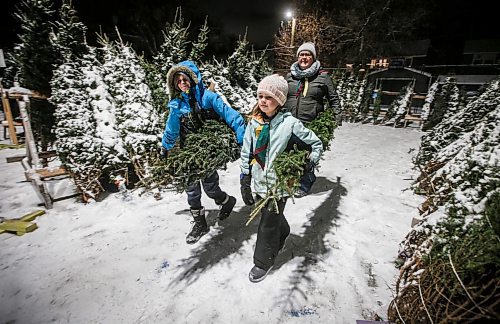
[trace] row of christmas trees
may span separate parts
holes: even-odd
[[[204,60],[209,30],[207,22],[200,28],[197,39],[189,41],[189,24],[185,24],[180,8],[176,9],[174,21],[165,25],[164,40],[157,54],[150,61],[138,56],[132,48],[119,39],[111,41],[103,34],[100,38],[100,46],[94,47],[86,43],[86,26],[79,20],[70,0],[64,0],[56,15],[52,1],[44,0],[26,0],[19,9],[17,15],[22,27],[20,42],[9,56],[13,66],[7,76],[16,73],[21,86],[41,92],[48,97],[48,101],[32,103],[31,119],[37,138],[43,142],[42,149],[54,144],[60,158],[74,179],[85,200],[94,199],[103,191],[102,180],[108,181],[131,174],[143,179],[148,177],[152,164],[156,162],[158,148],[167,114],[166,106],[169,100],[166,83],[166,73],[174,64],[187,59],[194,60],[199,66],[205,80],[215,81],[215,88],[232,107],[242,111],[250,109],[255,100],[255,91],[259,80],[270,73],[264,52],[256,57],[245,37],[240,39],[233,54],[225,60]]]
[[[362,75],[351,72],[345,73],[338,73],[332,76],[338,94],[345,119],[351,122],[373,123],[383,125],[399,125],[411,106],[412,95],[414,92],[413,86],[409,84],[401,89],[399,93],[382,115],[381,112],[381,97],[378,93],[379,89],[374,89],[374,85],[367,82],[367,75]],[[421,116],[422,120],[421,129],[425,131],[430,130],[442,120],[447,119],[454,115],[459,105],[464,105],[475,100],[477,96],[473,97],[467,97],[457,85],[454,77],[452,76],[446,78],[442,85],[436,81],[432,84],[424,100]],[[478,96],[485,88],[484,87],[479,92]]]
[[[496,79],[475,99],[465,104],[459,100],[460,96],[457,88],[450,81],[442,87],[449,99],[444,116],[436,126],[423,136],[420,149],[414,162],[420,173],[415,185],[415,191],[426,198],[419,208],[421,219],[401,244],[399,263],[400,275],[396,285],[396,296],[389,308],[389,319],[394,322],[470,322],[499,319],[500,315],[498,304],[500,296],[500,146],[500,80]]]

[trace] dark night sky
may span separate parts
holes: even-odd
[[[197,34],[199,25],[208,14],[208,25],[214,34],[221,33],[235,37],[244,33],[248,25],[248,39],[257,48],[263,48],[266,44],[270,44],[274,33],[278,30],[280,21],[285,19],[284,14],[288,6],[293,1],[279,0],[252,0],[248,1],[222,0],[215,1],[183,0],[73,0],[81,19],[90,29],[89,40],[98,29],[99,25],[110,26],[116,23],[123,34],[127,29],[127,20],[132,10],[146,3],[150,11],[154,8],[160,8],[169,14],[162,15],[171,22],[177,6],[181,5],[184,18],[193,22],[190,30],[192,34]],[[497,11],[491,8],[494,1],[480,0],[438,0],[440,10],[433,12],[434,20],[434,26],[433,33],[429,37],[448,46],[446,42],[455,44],[458,39],[500,38],[500,29],[498,25]],[[1,30],[0,43],[0,48],[7,48],[18,41],[16,35],[19,31],[19,26],[12,16],[15,6],[21,0],[3,0],[0,15]]]
[[[248,25],[248,40],[252,43],[262,47],[273,42],[273,34],[278,30],[281,20],[285,20],[285,13],[287,9],[292,7],[286,5],[291,1],[277,0],[251,0],[243,1],[219,0],[217,7],[207,1],[199,1],[201,11],[208,13],[209,21],[214,20],[223,22],[226,30],[238,35],[245,33],[245,29]],[[241,3],[236,6],[235,3]],[[247,4],[244,7],[243,3]],[[249,2],[252,5],[248,6]],[[241,8],[248,7],[245,9]]]
[[[172,0],[73,0],[81,20],[92,30],[99,25],[111,25],[116,21],[120,30],[126,29],[126,26],[121,26],[120,22],[126,21],[126,8],[139,3],[145,3],[154,6],[159,3],[165,8],[169,10],[172,17],[177,6],[182,6],[183,16],[188,20],[194,21],[190,32],[197,33],[198,26],[208,14],[208,24],[211,30],[220,29],[222,33],[230,35],[241,35],[245,33],[245,29],[248,25],[248,38],[251,43],[260,48],[271,42],[273,35],[279,27],[280,21],[285,19],[285,14],[289,1],[283,0],[261,0],[241,1],[227,0],[209,1],[187,0],[180,1]],[[0,47],[7,47],[18,40],[16,35],[20,30],[12,16],[15,6],[21,0],[3,0],[2,9],[0,13],[0,20],[2,31],[0,42]],[[116,16],[119,11],[121,16]]]

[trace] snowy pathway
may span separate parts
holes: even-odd
[[[112,194],[101,202],[85,206],[70,200],[55,202],[55,208],[36,219],[38,230],[20,237],[0,234],[0,320],[12,323],[337,323],[355,323],[356,319],[369,319],[376,313],[384,318],[391,298],[391,289],[398,272],[393,265],[399,243],[410,229],[411,220],[421,199],[407,190],[413,175],[411,158],[418,147],[421,134],[417,130],[345,123],[337,132],[331,151],[326,153],[312,194],[287,205],[285,212],[292,231],[284,252],[279,255],[274,269],[262,283],[253,284],[246,278],[251,267],[258,219],[246,228],[244,224],[250,209],[244,206],[239,197],[239,170],[236,162],[220,173],[221,187],[239,199],[231,217],[218,224],[216,220],[217,206],[205,197],[203,201],[208,213],[210,233],[192,247],[184,242],[190,226],[185,194],[167,193],[160,202],[150,196],[136,197],[130,201],[124,201]],[[5,157],[21,152],[3,149],[0,153],[0,171],[3,178],[0,207],[3,218],[14,218],[40,208],[30,185],[24,182],[20,164],[5,164]]]

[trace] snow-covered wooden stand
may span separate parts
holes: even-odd
[[[56,151],[38,152],[32,131],[29,116],[27,112],[30,102],[30,98],[42,99],[46,99],[45,97],[29,90],[22,88],[16,87],[3,92],[2,99],[5,95],[6,99],[13,99],[17,100],[25,132],[26,154],[9,157],[7,159],[7,163],[20,162],[25,170],[25,176],[27,180],[31,182],[37,194],[47,209],[52,208],[54,199],[50,194],[47,186],[44,180],[69,174],[63,167],[43,167],[40,159],[45,159],[56,156]]]
[[[415,112],[415,109],[410,105],[413,101],[413,99],[425,100],[425,95],[422,95],[412,94],[410,100],[410,104],[405,115],[403,119],[404,120],[403,127],[404,128],[408,127],[407,126],[408,122],[417,122],[419,123],[419,127],[423,124],[423,120],[421,116],[421,112]]]
[[[8,132],[10,140],[12,144],[17,145],[19,144],[17,136],[16,127],[19,126],[23,126],[23,124],[14,120],[14,116],[13,116],[8,97],[8,92],[2,88],[1,89],[2,104],[3,110],[5,116],[5,120],[2,120],[2,126],[4,134],[4,138],[7,138],[6,134]]]

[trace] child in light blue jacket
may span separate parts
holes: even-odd
[[[254,199],[251,188],[251,183],[258,200],[264,198],[276,181],[276,174],[272,164],[278,155],[293,148],[294,143],[310,151],[309,158],[312,165],[317,165],[324,149],[321,140],[299,120],[288,113],[280,112],[286,100],[288,89],[288,84],[284,78],[275,74],[264,78],[259,84],[257,92],[258,102],[252,113],[252,117],[247,125],[241,151],[241,175],[240,180],[242,197],[246,205],[254,204]],[[254,256],[254,265],[249,274],[250,281],[257,282],[263,280],[271,269],[278,253],[283,247],[290,232],[290,228],[283,214],[288,194],[287,192],[281,192],[279,198],[277,211],[271,206],[267,205],[262,208]]]

